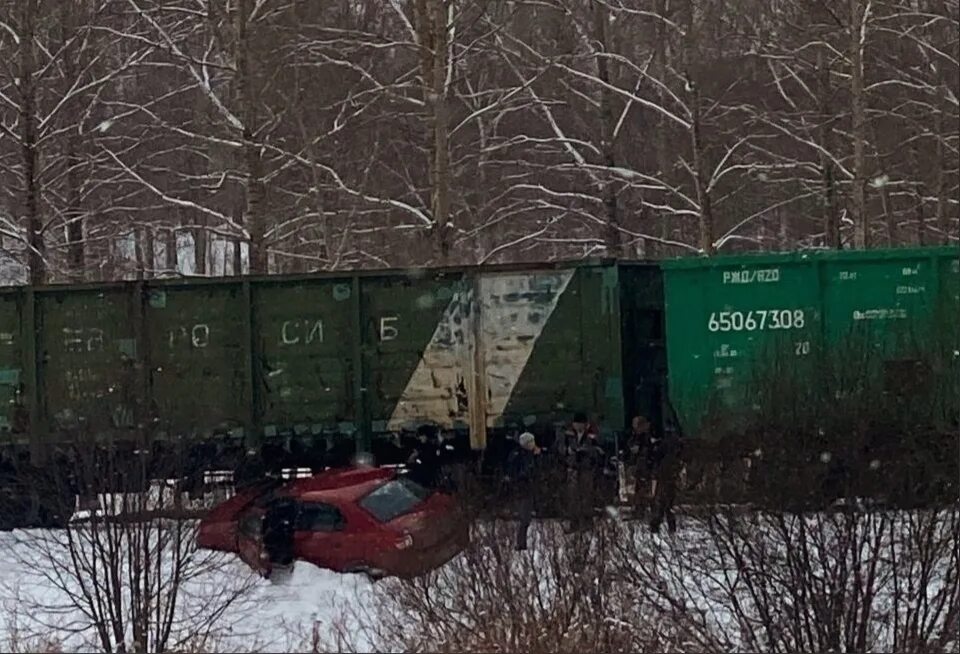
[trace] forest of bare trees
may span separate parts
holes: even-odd
[[[894,244],[957,243],[960,230],[960,2],[954,0],[150,0],[0,0],[0,272],[7,283],[154,277],[173,274],[211,275],[581,258],[589,256],[632,258],[802,247],[878,247]]]

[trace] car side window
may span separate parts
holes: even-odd
[[[300,505],[297,517],[296,526],[297,531],[331,532],[343,530],[347,522],[339,509],[332,505],[314,502],[305,502]]]

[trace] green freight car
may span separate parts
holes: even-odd
[[[939,391],[947,402],[956,379],[960,278],[956,248],[928,248],[915,250],[820,252],[686,259],[650,264],[601,261],[551,265],[402,270],[233,279],[158,280],[112,284],[15,288],[0,292],[0,437],[10,449],[30,449],[37,459],[59,443],[135,442],[145,431],[158,440],[202,441],[236,447],[268,443],[330,444],[344,436],[366,451],[377,440],[428,422],[443,427],[479,451],[489,437],[523,426],[548,435],[578,411],[589,413],[610,437],[626,430],[632,415],[643,414],[662,427],[664,409],[675,408],[685,434],[699,436],[708,412],[736,414],[757,401],[746,392],[759,369],[776,362],[782,375],[798,375],[815,361],[834,357],[857,341],[868,356],[857,374],[880,378],[922,350],[935,351],[943,381]]]
[[[847,368],[855,383],[875,379],[890,385],[901,383],[910,375],[911,363],[927,361],[930,390],[954,416],[960,401],[960,252],[954,247],[856,251],[822,251],[675,260],[662,262],[670,396],[687,430],[696,434],[721,417],[767,408],[756,405],[772,396],[763,390],[788,389],[794,383],[817,379],[818,370]]]
[[[442,269],[209,280],[179,280],[13,289],[0,294],[0,385],[6,401],[0,428],[9,445],[29,447],[38,455],[61,443],[91,440],[110,442],[137,440],[146,425],[154,437],[246,444],[331,441],[345,435],[367,450],[373,440],[428,422],[469,437],[474,449],[482,449],[488,434],[521,425],[547,432],[579,410],[587,412],[609,432],[622,430],[633,412],[656,413],[663,372],[662,297],[658,267],[597,262],[571,265]]]

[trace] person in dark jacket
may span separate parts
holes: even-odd
[[[238,489],[243,488],[262,481],[266,474],[266,466],[261,452],[255,448],[248,448],[245,452],[243,459],[239,462],[234,474],[235,484]]]
[[[409,477],[426,488],[435,488],[439,485],[441,464],[436,428],[429,425],[423,425],[417,431],[417,442],[406,463],[410,470]]]
[[[566,435],[566,454],[568,470],[568,507],[572,514],[570,530],[575,531],[587,528],[592,520],[594,506],[598,503],[602,493],[604,469],[606,462],[606,453],[599,440],[598,428],[588,422],[585,414],[577,412]]]
[[[294,560],[293,543],[296,515],[296,505],[290,501],[283,502],[281,501],[270,507],[265,514],[261,525],[263,546],[272,566],[285,567],[291,566]]]
[[[575,451],[586,443],[597,440],[598,432],[596,426],[589,422],[586,414],[579,412],[574,415],[570,424],[564,434],[564,444],[568,458],[575,458]]]
[[[676,518],[673,511],[673,507],[676,500],[677,485],[682,466],[681,452],[682,448],[682,443],[678,435],[672,432],[666,432],[663,436],[651,441],[651,450],[650,459],[653,479],[652,486],[652,499],[653,513],[650,523],[650,528],[652,532],[656,533],[665,518],[670,532],[676,532]]]
[[[645,511],[653,496],[652,489],[653,476],[650,461],[651,443],[654,439],[650,422],[643,415],[636,415],[631,422],[631,429],[627,437],[624,449],[624,461],[633,471],[633,501],[636,509],[641,512]]]
[[[330,468],[346,468],[351,467],[356,450],[356,441],[352,438],[344,434],[335,434],[332,445],[326,453],[325,465]]]
[[[536,500],[536,479],[537,467],[540,450],[537,446],[535,436],[529,432],[523,432],[518,439],[518,447],[511,452],[507,460],[505,480],[508,484],[517,505],[518,523],[515,546],[518,551],[527,550],[527,535],[534,511]]]
[[[662,476],[660,472],[667,460],[668,454],[675,454],[674,450],[679,446],[678,440],[674,434],[667,435],[657,434],[650,432],[644,457],[647,475],[651,481],[650,498],[656,497],[659,481]]]

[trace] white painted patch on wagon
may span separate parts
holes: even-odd
[[[487,423],[490,427],[503,413],[537,342],[573,275],[571,271],[489,274],[479,278],[480,336],[484,353],[483,362],[487,395]],[[471,310],[475,304],[472,289],[453,295],[388,421],[388,429],[395,430],[409,423],[430,422],[451,428],[454,422],[468,422],[467,381],[473,372],[473,347],[477,334],[472,333]]]
[[[558,272],[493,275],[481,278],[482,302],[481,320],[488,399],[487,425],[493,427],[493,421],[502,415],[539,338],[573,276],[572,270]]]
[[[387,429],[398,430],[407,422],[430,421],[448,427],[458,418],[465,414],[465,377],[469,348],[467,340],[466,311],[470,300],[469,293],[455,293],[440,318],[433,334],[393,411]]]

